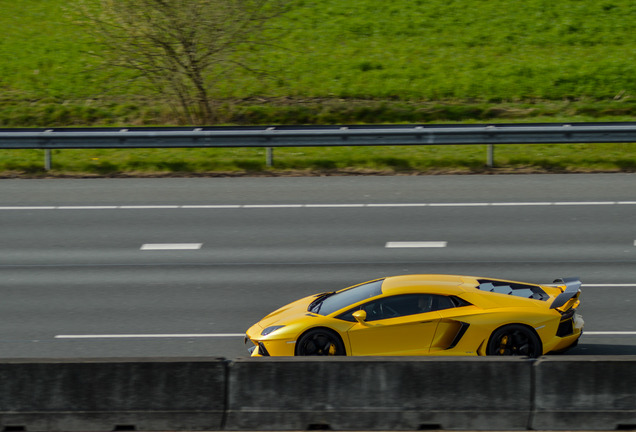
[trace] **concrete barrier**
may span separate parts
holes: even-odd
[[[560,356],[556,357],[543,357],[535,362],[535,406],[531,428],[538,430],[621,430],[636,429],[636,356],[609,357],[605,356]]]
[[[240,359],[230,363],[226,430],[305,430],[310,429],[365,430],[471,429],[476,430],[524,430],[528,428],[532,402],[532,361],[518,358],[357,358],[313,358]]]
[[[0,431],[67,431],[160,430],[221,430],[225,407],[227,362],[223,359],[170,359],[41,360],[0,360]]]
[[[141,430],[151,431],[250,430],[423,430],[427,429],[466,430],[595,430],[636,429],[636,356],[547,356],[534,361],[521,358],[438,358],[357,357],[353,358],[252,358],[234,360],[189,358],[144,359],[38,360],[0,360],[0,432],[39,431],[118,431]]]

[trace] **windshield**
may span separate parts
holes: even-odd
[[[381,287],[384,280],[378,280],[350,288],[337,293],[331,293],[313,302],[310,306],[310,312],[317,313],[323,315],[327,315],[361,301],[382,294]]]

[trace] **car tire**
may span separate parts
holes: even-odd
[[[541,341],[533,330],[525,326],[516,324],[502,327],[494,331],[491,336],[487,348],[487,355],[512,356],[524,356],[532,358],[537,358],[543,354]]]
[[[343,343],[340,337],[334,332],[328,329],[319,328],[317,329],[312,329],[303,334],[296,343],[295,356],[342,356],[347,354]]]

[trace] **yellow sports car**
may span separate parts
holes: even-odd
[[[362,355],[437,355],[441,356],[470,355],[512,355],[537,357],[549,352],[565,350],[575,345],[582,334],[583,320],[575,311],[579,304],[581,282],[576,278],[563,278],[555,280],[553,284],[540,285],[478,277],[446,275],[403,275],[370,281],[334,292],[327,292],[300,299],[273,312],[247,330],[246,339],[255,344],[250,348],[251,356]]]

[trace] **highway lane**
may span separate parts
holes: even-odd
[[[636,202],[636,175],[554,176],[488,176],[328,178],[85,180],[0,181],[0,293],[0,356],[73,357],[214,355],[232,358],[246,354],[240,335],[245,328],[276,307],[301,296],[391,274],[426,272],[473,274],[549,283],[553,277],[577,275],[584,280],[584,312],[589,333],[574,353],[636,354],[636,336],[619,332],[636,331],[631,310],[636,290]],[[444,241],[445,248],[386,248],[386,243],[398,241]],[[197,244],[200,249],[144,251],[141,246],[159,243]],[[610,331],[612,335],[593,335],[593,331]],[[71,338],[82,335],[111,337]],[[111,336],[146,335],[132,338]]]
[[[240,204],[339,203],[365,202],[372,203],[452,202],[573,201],[604,201],[612,198],[621,201],[634,199],[635,174],[571,174],[567,175],[405,176],[383,176],[246,178],[106,179],[58,179],[34,180],[0,179],[0,205],[117,205]]]

